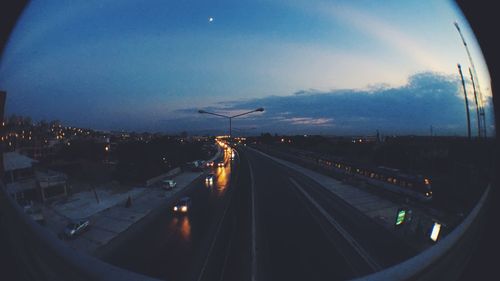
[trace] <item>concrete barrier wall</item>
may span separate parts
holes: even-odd
[[[81,254],[70,248],[61,241],[52,233],[51,233],[25,215],[15,201],[11,197],[6,194],[3,183],[0,182],[0,222],[10,245],[12,247],[16,260],[22,269],[22,274],[25,280],[37,280],[46,281],[70,280],[75,281],[86,280],[90,281],[105,280],[121,280],[125,281],[140,280],[159,280],[131,272],[103,262],[93,257]]]
[[[163,180],[177,175],[181,173],[181,169],[180,166],[169,171],[168,172],[158,176],[150,179],[146,181],[146,186],[148,186],[148,187]]]

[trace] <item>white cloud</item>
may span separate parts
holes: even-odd
[[[291,118],[282,120],[283,121],[289,122],[294,125],[309,125],[318,126],[333,125],[332,121],[334,120],[331,118],[322,118],[302,117],[293,117],[295,118]]]

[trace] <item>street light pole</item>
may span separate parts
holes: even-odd
[[[224,115],[216,113],[210,112],[203,110],[198,110],[198,113],[203,114],[209,114],[229,119],[229,138],[231,138],[232,134],[232,119],[238,117],[255,112],[263,112],[264,110],[264,108],[260,107],[260,108],[239,114],[231,116]]]

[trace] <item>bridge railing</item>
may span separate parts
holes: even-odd
[[[479,240],[485,223],[485,214],[489,200],[489,195],[491,191],[491,185],[485,191],[476,205],[459,226],[458,226],[450,233],[431,247],[419,254],[399,264],[381,271],[353,280],[354,281],[411,280],[425,281],[428,280],[456,280],[459,278]]]
[[[63,243],[56,235],[48,231],[41,226],[26,215],[14,199],[6,193],[4,184],[0,180],[0,222],[5,235],[8,241],[1,241],[9,243],[16,261],[19,265],[24,280],[42,280],[53,281],[62,280],[81,281],[119,280],[123,281],[140,280],[159,280],[147,276],[128,271],[124,269],[106,263],[93,257],[79,253]]]

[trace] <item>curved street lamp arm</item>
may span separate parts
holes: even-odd
[[[229,118],[233,118],[237,117],[251,113],[256,112],[263,112],[264,110],[263,108],[259,108],[248,112],[243,113],[232,116]]]
[[[215,113],[209,112],[203,110],[199,110],[198,113],[203,114],[208,114],[217,116],[227,118],[232,118],[229,116],[227,116]]]

